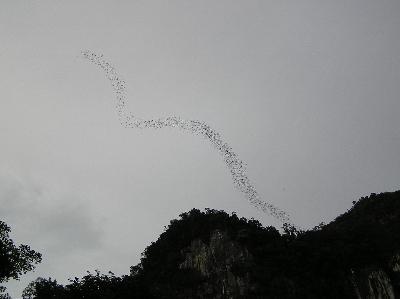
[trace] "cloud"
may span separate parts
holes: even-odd
[[[37,251],[56,252],[61,255],[81,250],[89,250],[101,246],[103,233],[89,209],[82,200],[80,200],[78,195],[64,194],[62,190],[59,194],[50,188],[46,188],[46,184],[39,184],[27,179],[16,178],[10,175],[0,175],[0,218],[11,226],[13,237],[20,242],[26,243],[30,245]]]

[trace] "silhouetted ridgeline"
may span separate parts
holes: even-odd
[[[50,279],[39,279],[31,284],[25,291],[24,298],[46,299],[51,298],[192,298],[364,298],[396,298],[400,292],[400,191],[392,193],[373,194],[369,197],[362,198],[347,212],[328,224],[317,227],[312,230],[301,232],[287,226],[283,235],[273,227],[262,227],[258,221],[239,218],[234,214],[230,215],[222,211],[208,210],[204,212],[194,209],[187,213],[182,214],[178,220],[172,220],[165,232],[160,235],[159,239],[145,249],[140,264],[132,267],[130,275],[116,277],[111,273],[104,275],[99,273],[89,274],[81,279],[76,279],[65,287]]]

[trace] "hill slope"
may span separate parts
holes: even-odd
[[[164,233],[144,251],[141,261],[138,265],[131,267],[131,274],[119,278],[113,275],[89,274],[80,280],[76,279],[66,286],[59,285],[56,281],[40,279],[32,283],[25,292],[25,298],[45,299],[50,298],[117,298],[395,298],[400,295],[400,191],[391,193],[373,194],[369,197],[361,198],[351,209],[328,224],[317,227],[312,230],[300,232],[286,225],[282,234],[273,227],[263,227],[258,221],[239,218],[234,214],[228,216],[226,212],[207,209],[204,213],[195,209],[180,215],[180,219],[172,221]]]

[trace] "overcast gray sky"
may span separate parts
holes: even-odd
[[[137,263],[144,248],[157,238],[171,219],[192,208],[211,208],[235,211],[241,216],[256,218],[266,225],[280,225],[272,218],[254,209],[234,186],[223,160],[207,141],[175,129],[149,130],[124,129],[118,122],[113,91],[103,72],[80,57],[80,51],[88,49],[105,55],[127,82],[128,109],[137,116],[151,118],[173,115],[205,121],[218,131],[247,165],[248,176],[262,197],[290,214],[294,223],[304,228],[330,221],[350,207],[352,201],[369,194],[399,189],[400,167],[400,2],[367,0],[300,1],[18,1],[1,1],[0,20],[0,141],[0,218],[11,226],[14,241],[29,244],[43,254],[43,261],[36,271],[8,285],[15,298],[27,284],[38,276],[55,278],[64,283],[68,277],[82,276],[86,270],[111,270],[118,274],[128,273],[130,266]]]

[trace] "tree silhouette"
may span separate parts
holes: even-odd
[[[19,279],[20,275],[24,274],[34,269],[36,264],[41,263],[41,254],[33,250],[27,245],[20,245],[17,247],[9,236],[11,230],[9,226],[4,222],[0,221],[0,283],[4,283],[11,279]],[[5,294],[4,293],[6,289],[4,286],[0,286],[0,299],[10,298],[9,295]]]

